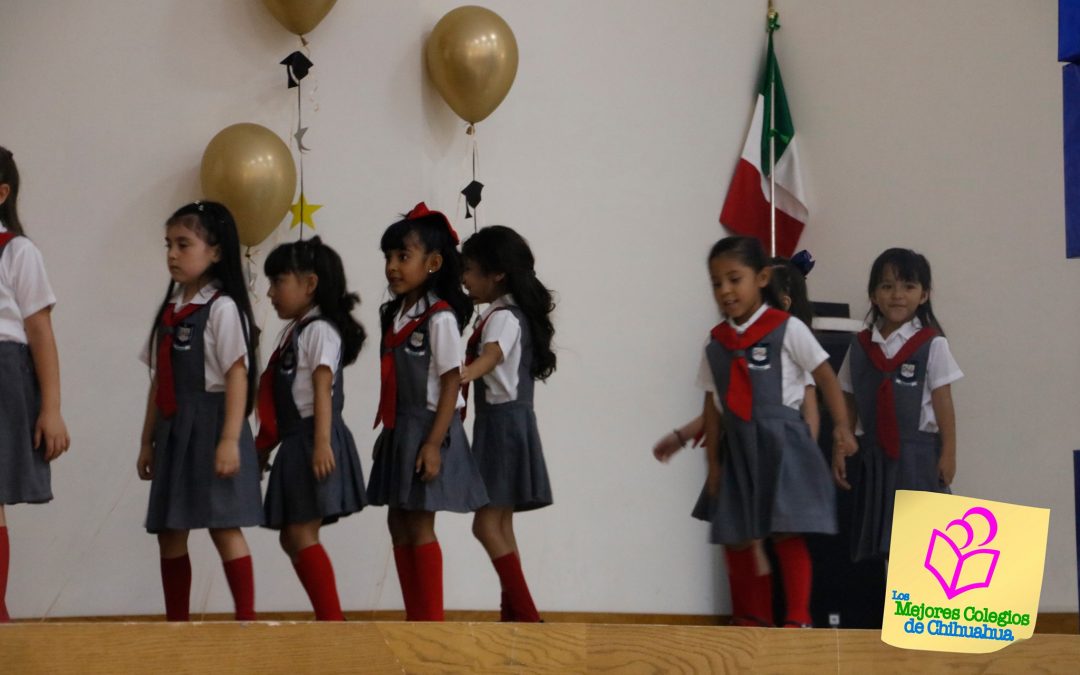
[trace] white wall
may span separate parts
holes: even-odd
[[[721,232],[715,220],[745,132],[762,59],[764,2],[511,2],[487,2],[513,26],[522,56],[517,81],[507,100],[480,129],[481,224],[502,222],[520,229],[533,243],[541,278],[558,291],[559,372],[538,393],[538,408],[557,504],[517,520],[527,573],[542,609],[704,613],[725,610],[727,593],[702,525],[687,517],[703,478],[703,459],[694,451],[662,468],[648,454],[655,436],[698,411],[700,396],[692,386],[701,340],[715,319],[702,258]],[[1080,269],[1063,261],[1059,86],[1055,2],[783,2],[778,50],[802,145],[813,218],[803,241],[821,261],[809,281],[815,298],[849,301],[864,312],[865,274],[874,255],[891,244],[924,250],[935,266],[938,309],[967,378],[956,387],[960,442],[959,493],[1054,508],[1043,610],[1076,609],[1070,452],[1080,434],[1073,406],[1080,369],[1074,346],[1080,319],[1063,307]],[[16,616],[160,613],[156,544],[141,528],[148,488],[133,472],[147,376],[134,358],[167,280],[161,253],[162,220],[176,207],[198,196],[198,159],[213,133],[236,121],[259,122],[288,138],[295,114],[295,92],[285,90],[279,60],[299,45],[253,0],[66,1],[0,0],[0,142],[14,151],[24,178],[21,212],[29,231],[43,250],[60,303],[54,313],[62,360],[65,411],[74,449],[55,466],[53,505],[8,508],[13,550],[9,606]],[[344,255],[351,283],[366,299],[359,315],[374,333],[384,289],[378,237],[395,216],[421,199],[458,217],[454,222],[467,233],[457,192],[469,180],[464,129],[426,81],[420,56],[424,36],[454,2],[341,1],[311,37],[312,75],[305,81],[306,187],[321,235]],[[383,510],[372,508],[325,531],[346,608],[400,608]],[[438,524],[446,559],[446,605],[451,608],[494,608],[498,583],[464,516],[443,515]],[[305,610],[308,602],[272,532],[251,530],[261,610]],[[378,388],[375,348],[368,348],[347,375],[348,417],[367,461]],[[194,610],[228,611],[230,598],[206,536],[194,535]],[[255,310],[272,336],[278,326],[264,300]]]

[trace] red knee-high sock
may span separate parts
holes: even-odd
[[[417,597],[418,603],[416,621],[444,621],[443,592],[443,564],[441,548],[437,541],[412,548],[418,588]]]
[[[223,566],[234,601],[235,609],[235,618],[239,621],[256,621],[255,606],[254,579],[252,559],[250,555],[223,562]]]
[[[0,623],[5,623],[11,621],[6,606],[6,593],[9,570],[10,548],[7,526],[0,527]]]
[[[771,574],[758,575],[757,556],[753,546],[740,550],[724,549],[728,567],[733,609],[733,616],[737,621],[741,619],[755,619],[772,626],[772,607]]]
[[[508,593],[504,590],[501,591],[500,610],[500,622],[512,622],[515,620],[511,606],[511,601]]]
[[[411,546],[402,545],[393,547],[396,568],[401,587],[406,616],[406,620],[411,621],[417,620],[418,603],[417,599],[418,587],[416,567]]]
[[[790,537],[773,542],[783,580],[786,608],[786,622],[805,625],[811,625],[810,601],[812,582],[812,563],[804,537]]]
[[[161,558],[160,564],[166,611],[166,620],[171,621],[190,621],[189,609],[191,581],[192,577],[190,559],[188,554],[173,558]]]
[[[341,608],[332,563],[321,544],[316,544],[300,550],[294,567],[309,597],[315,612],[316,621],[345,621]]]
[[[492,560],[503,587],[509,596],[511,611],[515,621],[522,622],[539,622],[540,618],[527,585],[519,559],[516,553],[512,552]]]

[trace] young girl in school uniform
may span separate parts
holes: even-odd
[[[375,445],[368,495],[372,504],[389,506],[388,525],[408,620],[443,621],[442,554],[434,529],[435,511],[472,512],[489,502],[458,411],[465,404],[461,392],[461,331],[474,309],[461,287],[462,270],[457,235],[446,217],[421,203],[384,232],[381,242],[391,299],[381,307],[382,342],[381,347],[382,389],[375,425],[384,425]]]
[[[255,444],[265,462],[271,450],[281,442],[270,475],[265,501],[266,526],[280,531],[280,541],[312,603],[317,620],[344,621],[331,562],[319,541],[320,527],[361,510],[367,502],[359,455],[352,434],[341,417],[344,403],[343,368],[356,360],[365,338],[365,331],[350,313],[359,301],[357,294],[348,292],[343,264],[337,253],[318,238],[284,244],[271,251],[263,266],[270,283],[267,295],[280,318],[289,321],[260,381],[258,407],[260,427]]]
[[[784,583],[787,626],[810,626],[811,561],[802,533],[836,533],[835,498],[828,468],[799,410],[806,393],[805,374],[810,372],[837,424],[833,443],[848,453],[854,445],[841,392],[825,353],[804,322],[776,308],[780,304],[769,284],[772,270],[759,242],[751,237],[730,237],[720,240],[710,251],[708,262],[715,300],[725,320],[713,329],[703,355],[698,382],[706,391],[703,411],[709,469],[706,490],[712,498],[711,541],[725,545],[736,624],[771,625],[771,577],[760,573],[758,540],[772,537]],[[726,452],[720,453],[721,433],[726,437]]]
[[[551,347],[554,330],[550,315],[554,308],[551,292],[537,279],[534,269],[534,257],[526,241],[516,231],[502,225],[483,228],[463,243],[464,285],[474,303],[487,303],[468,342],[466,365],[462,372],[462,383],[476,382],[475,415],[472,446],[491,503],[475,512],[473,531],[492,560],[502,586],[501,621],[536,622],[540,619],[523,574],[513,526],[513,512],[539,509],[552,503],[551,490],[533,407],[534,380],[544,380],[554,372],[557,358]]]
[[[808,251],[802,250],[793,258],[774,257],[771,261],[772,270],[770,284],[779,301],[779,307],[809,326],[813,318],[813,306],[808,296],[806,276],[815,264]],[[696,446],[704,443],[704,425],[703,414],[698,416],[658,439],[653,447],[653,455],[659,462],[666,463],[675,454],[689,443]],[[802,412],[810,428],[813,438],[817,439],[820,422],[820,417],[812,377],[807,373],[807,391],[803,401]],[[695,512],[695,517],[708,520],[703,513]]]
[[[178,209],[166,222],[167,264],[171,278],[166,295],[156,315],[143,360],[153,369],[137,467],[140,478],[151,481],[146,530],[158,537],[167,620],[188,621],[191,572],[187,543],[189,530],[207,528],[219,553],[234,600],[236,620],[255,620],[252,558],[240,528],[263,524],[259,465],[248,421],[254,395],[256,331],[242,270],[237,230],[231,214],[221,203],[199,201]]]
[[[871,326],[855,336],[838,375],[859,441],[857,455],[846,461],[851,452],[834,451],[833,464],[834,478],[843,489],[851,489],[848,477],[855,484],[852,551],[853,559],[888,558],[895,491],[899,489],[948,492],[956,471],[956,433],[951,384],[963,377],[931,306],[931,271],[927,258],[911,250],[896,248],[886,250],[873,262],[868,287]]]
[[[4,506],[22,503],[44,503],[52,500],[50,463],[69,448],[69,437],[60,409],[60,388],[58,355],[51,322],[51,311],[56,301],[46,275],[40,251],[25,235],[16,210],[20,179],[12,153],[0,146],[0,624],[10,620],[5,601],[10,555],[10,547]]]

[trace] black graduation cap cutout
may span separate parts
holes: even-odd
[[[484,186],[483,184],[473,179],[460,193],[465,196],[467,206],[466,211],[466,220],[473,217],[470,207],[474,210],[481,201],[481,192]]]
[[[287,66],[288,88],[294,88],[299,86],[299,81],[305,78],[314,64],[300,51],[295,51],[279,63]]]

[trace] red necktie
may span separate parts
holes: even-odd
[[[373,428],[382,423],[385,429],[393,429],[395,424],[397,395],[396,366],[393,350],[403,344],[419,326],[423,324],[431,315],[438,311],[450,309],[450,305],[443,300],[439,300],[428,308],[421,316],[412,320],[398,332],[394,333],[392,324],[387,330],[383,338],[381,360],[381,383],[380,402]]]
[[[10,232],[4,232],[0,234],[0,251],[8,243],[18,235]]]
[[[467,343],[466,355],[464,365],[469,366],[477,359],[480,353],[480,343],[483,329],[487,322],[496,311],[505,310],[507,307],[499,307],[494,309],[480,322],[475,326],[474,330]],[[462,409],[460,414],[463,421],[465,420],[467,412],[467,404],[469,392],[469,384],[467,383],[462,385],[462,392],[463,398],[466,404]]]
[[[276,407],[273,388],[274,382],[274,377],[283,346],[288,344],[291,339],[292,329],[271,355],[266,370],[261,374],[258,387],[257,417],[259,421],[259,431],[255,440],[256,449],[265,452],[270,450],[280,442],[276,416]]]
[[[162,317],[162,326],[167,329],[160,334],[156,360],[157,386],[155,401],[157,408],[165,418],[170,418],[175,414],[177,407],[175,395],[175,385],[172,367],[172,347],[174,336],[174,329],[184,320],[205,306],[201,304],[190,303],[179,312],[175,312],[175,303],[169,303]],[[209,302],[213,302],[220,294],[216,292]]]
[[[884,375],[877,391],[875,417],[877,439],[887,457],[894,460],[899,457],[900,445],[898,425],[896,415],[892,373],[917,350],[938,334],[934,328],[922,328],[911,337],[891,359],[885,357],[881,344],[873,342],[871,332],[867,329],[858,334],[857,339],[874,367]]]
[[[773,308],[767,308],[765,312],[741,335],[725,321],[712,329],[711,336],[726,350],[732,354],[728,388],[724,406],[743,421],[750,421],[752,411],[752,387],[745,351],[760,341],[789,318],[789,314]]]

